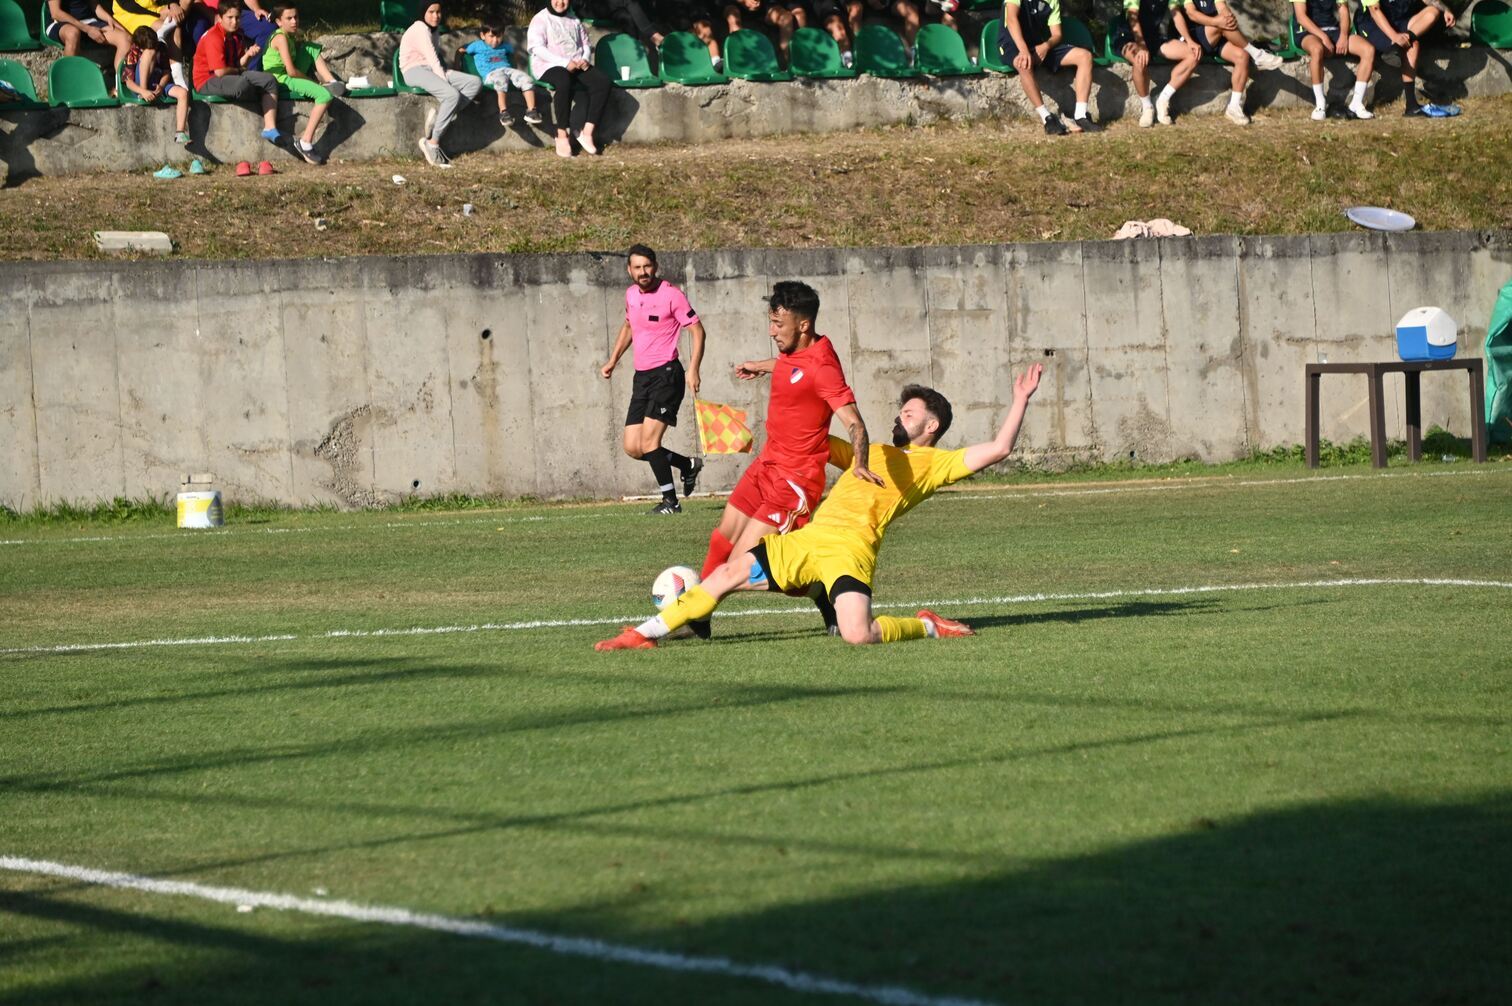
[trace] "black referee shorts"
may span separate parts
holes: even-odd
[[[625,426],[639,426],[646,418],[658,420],[670,427],[677,426],[677,415],[686,391],[685,369],[678,359],[649,370],[635,372]]]

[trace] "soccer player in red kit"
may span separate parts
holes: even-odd
[[[710,541],[701,576],[751,549],[767,534],[784,533],[804,526],[823,495],[832,415],[839,418],[848,431],[855,458],[868,459],[869,436],[832,342],[814,329],[821,299],[811,286],[797,281],[776,282],[769,300],[769,333],[778,351],[774,358],[743,363],[736,368],[737,376],[748,381],[768,372],[772,376],[764,444],[734,489]],[[851,476],[879,486],[883,481],[861,461],[850,470]],[[833,611],[826,599],[816,601],[829,627],[835,626]],[[689,624],[702,639],[711,634],[707,619]]]

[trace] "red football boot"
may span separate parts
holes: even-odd
[[[625,627],[619,635],[613,638],[600,641],[594,645],[595,650],[601,652],[628,649],[649,649],[657,647],[655,641],[644,636],[632,627]]]
[[[919,611],[916,617],[934,626],[937,637],[942,638],[971,636],[975,635],[974,630],[964,623],[944,618],[929,610],[925,609]]]

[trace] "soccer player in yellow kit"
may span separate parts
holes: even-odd
[[[892,445],[871,445],[869,467],[883,478],[880,487],[858,479],[840,479],[807,526],[784,535],[766,535],[754,549],[723,564],[654,617],[594,646],[596,650],[646,649],[690,620],[707,618],[725,596],[736,590],[792,590],[821,583],[835,608],[841,637],[850,643],[861,644],[974,634],[968,626],[923,609],[913,618],[872,615],[871,584],[881,542],[889,525],[942,487],[961,480],[1010,456],[1028,403],[1039,383],[1043,367],[1034,364],[1014,380],[1013,404],[995,439],[949,452],[933,446],[948,429],[952,419],[950,403],[935,390],[912,384],[903,389]],[[848,467],[853,458],[848,443],[831,437],[832,459]]]

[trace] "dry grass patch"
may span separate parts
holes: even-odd
[[[1264,112],[1251,128],[1239,129],[1218,118],[1185,118],[1176,127],[1142,130],[1124,120],[1097,137],[1048,138],[1026,123],[904,128],[733,141],[690,147],[611,147],[604,157],[563,163],[545,151],[460,156],[453,172],[433,172],[413,159],[332,164],[319,168],[286,162],[276,177],[235,178],[225,166],[206,177],[159,183],[140,173],[34,179],[0,194],[0,259],[93,258],[93,230],[165,229],[183,255],[198,258],[278,258],[332,255],[606,250],[647,238],[673,248],[894,246],[1106,238],[1126,220],[1168,216],[1200,234],[1329,232],[1351,229],[1340,211],[1361,203],[1402,209],[1430,230],[1512,228],[1506,181],[1512,174],[1512,97],[1467,101],[1460,119],[1406,121],[1391,107],[1373,122],[1312,122],[1304,112]]]

